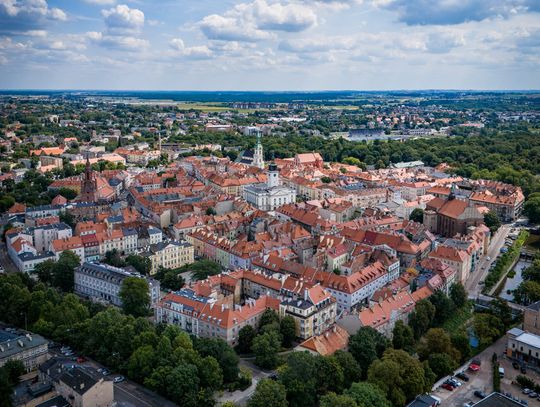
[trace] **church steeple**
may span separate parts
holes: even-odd
[[[261,138],[261,132],[258,128],[257,133],[257,143],[254,151],[253,158],[253,165],[259,168],[264,169],[264,161],[263,148],[262,146],[260,136]]]

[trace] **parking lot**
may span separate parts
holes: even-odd
[[[512,384],[512,381],[521,373],[512,367],[512,362],[503,355],[507,340],[505,335],[493,345],[475,357],[481,361],[481,369],[477,372],[465,371],[469,378],[469,382],[461,381],[462,385],[452,391],[446,390],[440,387],[431,393],[441,399],[441,406],[446,407],[463,407],[468,401],[476,402],[480,400],[478,397],[474,396],[474,392],[478,390],[488,394],[492,392],[493,388],[492,368],[491,359],[494,351],[498,355],[500,366],[505,369],[505,376],[501,381],[501,392],[506,392],[519,399],[526,400],[529,406],[540,407],[540,401],[537,399],[533,399],[522,393],[521,388],[517,385]],[[540,384],[540,375],[528,369],[526,376]]]

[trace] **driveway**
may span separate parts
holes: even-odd
[[[252,383],[246,390],[240,391],[239,390],[234,392],[224,391],[220,396],[216,397],[218,407],[220,405],[221,405],[227,401],[231,401],[240,406],[244,406],[255,391],[257,384],[261,379],[269,377],[273,372],[271,371],[264,371],[257,367],[250,361],[245,359],[241,359],[239,364],[241,367],[248,368],[252,373]]]

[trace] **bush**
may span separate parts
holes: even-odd
[[[500,383],[501,379],[499,373],[499,364],[496,359],[493,362],[493,390],[496,392],[500,392]]]
[[[522,387],[532,389],[536,387],[536,383],[531,379],[526,376],[522,375],[518,375],[516,378],[517,383]]]

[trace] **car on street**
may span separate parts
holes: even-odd
[[[81,356],[76,359],[77,363],[83,363],[87,361],[87,359],[85,357]]]
[[[534,392],[531,392],[527,395],[531,398],[535,398],[539,396],[538,395],[537,393],[533,391]]]
[[[105,368],[101,370],[101,374],[104,376],[106,376],[110,374],[110,371],[107,369]]]
[[[453,391],[454,389],[454,387],[450,384],[448,383],[444,383],[440,386],[443,388],[449,391]]]
[[[532,392],[532,390],[527,388],[526,388],[522,390],[522,393],[526,395],[527,395]]]
[[[483,398],[487,397],[486,393],[482,392],[484,391],[476,390],[474,393],[475,396],[481,399],[485,399]]]
[[[526,370],[525,366],[521,366],[521,370],[520,368],[521,373],[526,374],[527,371]]]
[[[463,384],[461,382],[453,378],[451,378],[448,380],[450,384],[454,385],[454,387],[459,387]]]
[[[113,380],[114,383],[119,383],[125,380],[125,377],[123,376],[116,376]]]
[[[456,374],[456,377],[466,382],[470,381],[469,380],[469,376],[464,373],[466,372],[460,372]]]
[[[519,399],[519,403],[524,406],[528,406],[528,401],[526,400],[521,399],[520,401]]]
[[[474,364],[476,363],[471,363],[468,368],[470,370],[474,372],[476,372],[480,370],[480,365]]]
[[[518,363],[514,361],[512,364],[513,368],[519,370],[520,367]]]

